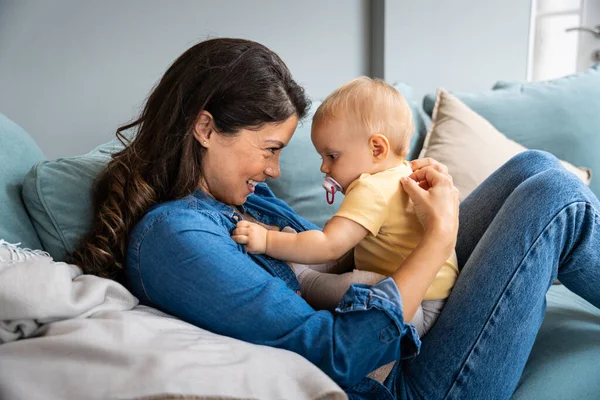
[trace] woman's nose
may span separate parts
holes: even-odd
[[[273,179],[277,179],[280,175],[280,169],[279,162],[277,162],[273,164],[275,165],[269,165],[265,170],[265,174],[271,178]]]

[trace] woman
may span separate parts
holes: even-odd
[[[316,228],[275,197],[262,181],[279,176],[278,158],[310,104],[278,56],[260,44],[239,39],[216,39],[196,44],[173,63],[150,96],[140,118],[118,131],[136,126],[138,133],[125,149],[115,155],[96,182],[94,229],[71,258],[90,273],[117,279],[124,272],[129,289],[145,304],[158,308],[206,329],[250,342],[293,350],[317,365],[355,398],[484,398],[508,398],[513,393],[544,316],[546,291],[555,278],[594,304],[600,307],[600,227],[598,220],[599,203],[592,193],[548,154],[534,151],[520,154],[495,173],[460,206],[460,232],[457,193],[444,166],[430,159],[413,161],[413,179],[400,183],[412,200],[425,230],[423,241],[392,276],[373,286],[355,285],[348,290],[334,313],[313,310],[299,295],[299,285],[291,269],[283,261],[248,254],[229,237],[239,218],[250,218],[274,229],[292,228],[298,231]],[[441,316],[422,343],[410,321],[437,272],[455,246],[462,272]],[[370,372],[391,361],[398,361],[381,383],[366,377]]]

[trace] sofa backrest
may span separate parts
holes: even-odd
[[[0,114],[0,238],[12,243],[21,242],[22,246],[37,249],[43,248],[24,205],[21,194],[23,178],[34,164],[45,159],[44,154],[31,137],[19,126],[4,115]]]

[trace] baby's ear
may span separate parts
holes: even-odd
[[[386,160],[389,154],[390,150],[390,144],[387,138],[381,134],[377,133],[370,136],[369,141],[369,145],[371,149],[373,157],[375,162],[381,162]]]

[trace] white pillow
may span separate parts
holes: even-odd
[[[461,201],[498,168],[515,155],[527,149],[523,146],[509,139],[496,129],[486,120],[454,96],[442,89],[438,89],[437,96],[432,118],[432,124],[425,139],[420,158],[430,157],[446,165],[453,178],[455,186],[460,190],[459,197]],[[578,176],[588,186],[591,179],[591,170],[584,168],[578,168],[565,161],[561,161],[565,168]]]

